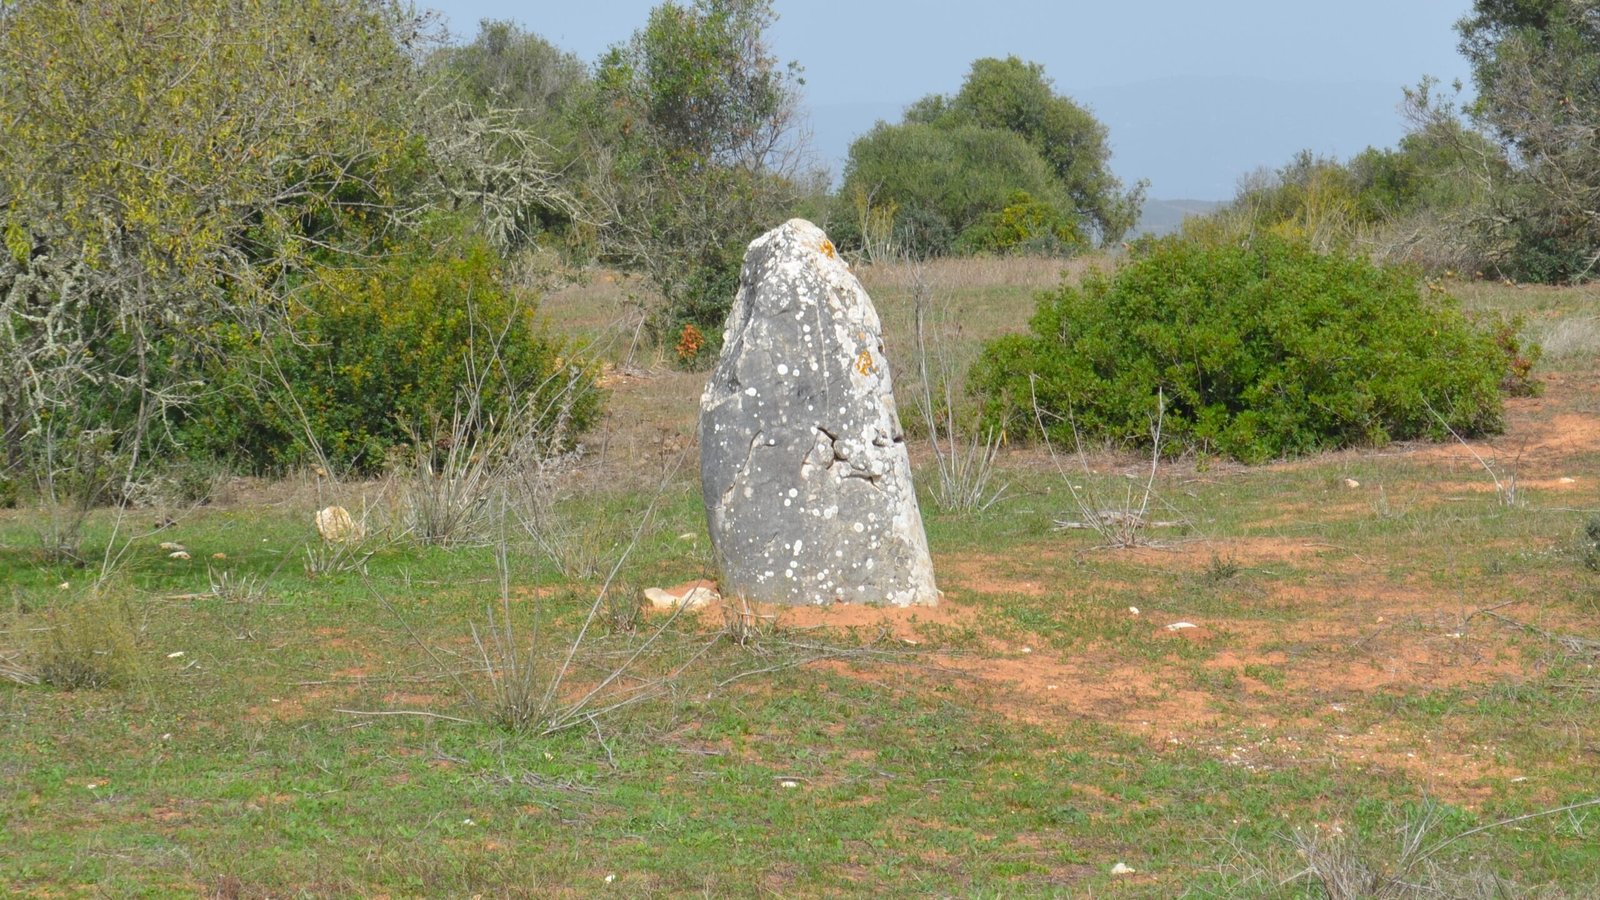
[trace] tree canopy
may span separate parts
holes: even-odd
[[[1044,234],[1018,233],[1021,242],[1054,236],[1057,250],[1096,239],[1103,243],[1119,240],[1136,221],[1143,194],[1143,183],[1128,191],[1110,170],[1106,129],[1091,113],[1054,89],[1042,66],[1013,57],[975,60],[961,89],[953,96],[931,95],[910,106],[899,125],[883,123],[852,145],[845,173],[843,196],[859,206],[895,209],[899,237],[913,253],[940,253],[967,246],[989,242],[994,219],[1019,202],[1053,210]]]
[[[1504,144],[1513,166],[1512,176],[1496,194],[1493,215],[1488,219],[1504,267],[1517,276],[1543,281],[1589,278],[1600,260],[1600,22],[1593,3],[1586,0],[1477,0],[1471,13],[1458,22],[1461,50],[1471,64],[1479,97],[1470,109],[1473,119]]]
[[[799,166],[797,123],[799,70],[796,64],[782,65],[770,51],[764,33],[775,17],[769,0],[697,0],[691,6],[668,2],[654,8],[645,27],[609,51],[598,63],[588,119],[596,168],[587,193],[602,209],[601,246],[609,259],[644,271],[666,298],[654,321],[659,335],[687,324],[719,330],[733,297],[743,248],[753,236],[782,220],[794,198]]]

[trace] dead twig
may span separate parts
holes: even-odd
[[[477,724],[472,720],[421,710],[359,710],[343,708],[334,708],[334,712],[351,715],[377,717],[386,716],[411,716],[443,720],[466,724]]]

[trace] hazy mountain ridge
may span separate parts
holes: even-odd
[[[1139,220],[1132,231],[1131,235],[1148,234],[1160,236],[1175,232],[1186,218],[1190,216],[1210,214],[1224,204],[1220,201],[1185,199],[1161,199],[1147,198],[1144,203]]]

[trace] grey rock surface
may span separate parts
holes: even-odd
[[[835,602],[936,605],[938,596],[883,347],[880,322],[870,298],[818,226],[795,218],[749,244],[737,294],[725,331],[723,349],[701,400],[700,433],[703,495],[724,595],[799,606]]]

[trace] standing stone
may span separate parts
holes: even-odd
[[[724,594],[753,601],[800,605],[836,602],[936,605],[938,598],[875,308],[821,229],[796,218],[749,244],[721,353],[701,401],[700,433],[703,495]]]

